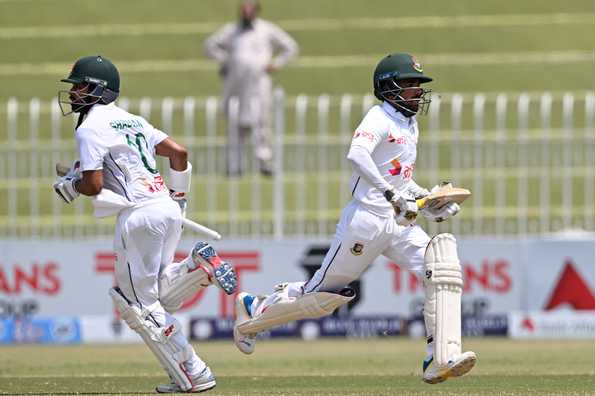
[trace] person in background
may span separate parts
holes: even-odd
[[[276,25],[258,17],[261,9],[259,2],[255,0],[241,1],[239,21],[226,24],[219,30],[207,38],[204,44],[204,51],[207,57],[216,60],[219,64],[220,75],[223,79],[223,89],[222,98],[224,112],[228,120],[228,175],[233,176],[241,175],[243,168],[244,145],[247,138],[251,133],[254,151],[259,170],[265,177],[272,174],[271,123],[272,86],[271,74],[285,65],[298,54],[298,45],[286,32]],[[231,98],[237,98],[239,106],[238,110],[237,129],[229,121]]]

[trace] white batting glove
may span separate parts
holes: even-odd
[[[415,222],[418,212],[418,207],[415,198],[410,193],[406,192],[398,196],[396,194],[393,190],[387,190],[384,194],[386,199],[390,202],[394,209],[396,214],[395,220],[399,225],[406,226],[413,224]]]
[[[185,192],[181,192],[175,191],[170,189],[170,196],[180,207],[181,212],[183,217],[185,218],[186,216],[187,201],[186,194]]]
[[[53,185],[53,187],[58,196],[64,200],[68,204],[75,200],[79,196],[79,192],[76,190],[75,185],[76,181],[80,180],[82,177],[80,169],[80,161],[76,160],[66,175],[62,177],[59,177]]]
[[[436,222],[441,222],[451,217],[456,215],[461,209],[460,205],[454,202],[452,202],[447,204],[440,207],[425,207],[420,211],[425,218],[431,221]],[[452,184],[449,182],[442,182],[439,184],[434,186],[430,191],[430,193],[436,192],[444,188],[452,187]]]
[[[424,217],[431,221],[437,222],[441,222],[451,217],[456,215],[461,209],[460,205],[454,202],[452,202],[445,205],[440,208],[432,208],[428,207],[424,208],[420,211]]]

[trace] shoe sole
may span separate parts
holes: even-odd
[[[430,379],[423,378],[423,381],[429,384],[437,384],[445,381],[449,378],[455,377],[459,377],[469,372],[475,365],[477,360],[476,356],[470,356],[468,357],[452,367],[444,370],[440,375]]]
[[[188,393],[199,393],[207,391],[212,389],[216,387],[216,381],[214,380],[205,384],[202,384]]]
[[[239,350],[243,353],[248,355],[253,353],[255,348],[254,342],[251,346],[239,341],[239,339],[241,336],[237,327],[240,323],[240,316],[238,311],[242,312],[241,316],[249,318],[249,316],[246,312],[245,308],[243,304],[243,297],[249,294],[244,292],[240,292],[236,297],[235,303],[236,315],[236,321],[234,325],[233,333],[234,337],[234,343]]]
[[[197,387],[187,391],[178,390],[174,391],[161,391],[157,388],[155,389],[156,393],[162,394],[177,393],[199,393],[207,391],[212,389],[216,387],[216,381],[214,380],[203,384],[202,384],[198,386]]]
[[[255,348],[254,344],[250,345],[249,343],[246,343],[239,341],[240,336],[236,326],[234,326],[234,343],[239,350],[243,353],[249,355],[253,353]]]

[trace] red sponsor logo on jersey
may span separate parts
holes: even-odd
[[[375,134],[371,133],[372,132],[361,131],[357,131],[354,135],[354,139],[360,138],[361,137],[373,142],[375,139]]]
[[[389,172],[392,176],[396,176],[401,174],[402,167],[400,162],[399,162],[397,158],[396,158],[390,161],[394,168],[390,169],[389,168]]]
[[[406,145],[407,143],[406,137],[402,136],[400,136],[396,137],[391,134],[389,137],[388,141],[391,143],[395,143],[401,145]]]
[[[405,166],[402,173],[402,176],[405,181],[407,181],[411,180],[413,175],[414,165],[410,165],[412,166]]]
[[[147,188],[149,192],[153,193],[162,191],[166,189],[165,183],[162,177],[162,176],[159,175],[155,177],[151,183],[148,179],[144,179],[143,183]]]

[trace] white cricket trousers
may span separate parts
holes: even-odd
[[[172,263],[182,230],[182,218],[179,205],[172,200],[168,198],[161,200],[156,200],[141,207],[126,209],[120,212],[117,219],[114,242],[114,246],[117,257],[115,269],[116,281],[121,290],[129,301],[138,305],[142,309],[150,306],[152,310],[150,318],[158,327],[166,327],[175,322],[177,327],[181,328],[179,322],[171,315],[164,310],[159,301],[159,290],[158,281],[160,273],[164,268]],[[190,375],[195,375],[203,371],[206,365],[194,352],[192,357],[183,364]],[[189,342],[180,330],[172,338],[174,343],[182,350]]]
[[[360,277],[363,272],[368,268],[378,256],[383,255],[403,267],[417,275],[419,279],[423,281],[425,251],[430,239],[426,232],[419,225],[405,226],[398,226],[393,217],[383,217],[369,211],[357,201],[353,200],[344,208],[329,250],[325,257],[321,266],[309,281],[304,284],[304,293],[316,291],[338,291]]]

